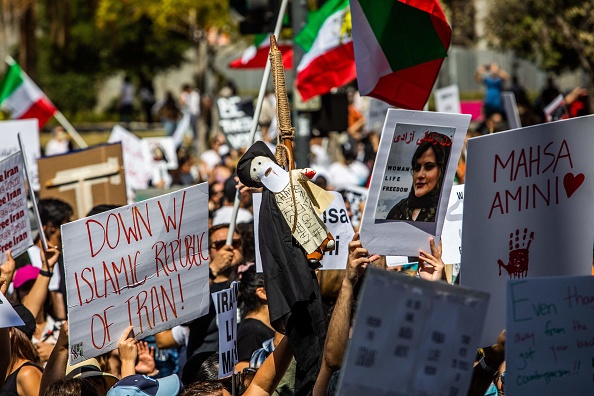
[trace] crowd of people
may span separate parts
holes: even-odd
[[[115,350],[71,366],[69,362],[68,325],[64,264],[62,259],[60,226],[73,220],[73,209],[60,199],[41,199],[38,204],[41,221],[40,233],[44,233],[50,249],[43,250],[39,234],[27,253],[14,258],[10,255],[1,267],[0,292],[6,295],[25,324],[21,326],[0,329],[0,395],[215,395],[238,394],[250,395],[335,394],[340,370],[343,365],[360,284],[369,265],[436,282],[446,281],[445,266],[441,258],[442,247],[430,240],[431,252],[419,251],[416,268],[387,266],[385,257],[375,255],[363,246],[357,232],[348,247],[349,253],[344,271],[310,271],[323,303],[324,325],[323,353],[309,366],[314,368],[302,373],[293,357],[301,352],[292,349],[289,339],[272,324],[269,304],[276,295],[268,292],[264,276],[255,271],[255,255],[254,216],[251,189],[237,184],[237,165],[243,153],[227,146],[224,134],[214,132],[209,139],[209,148],[196,157],[191,147],[180,147],[178,152],[180,168],[171,172],[174,185],[186,185],[209,182],[209,285],[211,294],[229,288],[232,281],[239,281],[240,318],[237,337],[238,362],[234,368],[239,377],[218,378],[218,328],[215,308],[212,301],[207,315],[142,340],[136,340],[132,327],[122,333]],[[350,91],[348,128],[337,136],[325,137],[314,135],[310,142],[311,167],[318,172],[314,182],[324,189],[339,191],[349,186],[367,186],[379,143],[379,132],[366,129],[362,110],[356,92]],[[431,199],[432,193],[442,182],[445,153],[437,153],[433,147],[422,147],[412,160],[412,172],[416,174],[411,194],[400,211],[392,210],[389,217],[430,221],[431,214],[420,214],[413,202]],[[492,345],[478,349],[469,395],[502,394],[504,389],[505,367],[504,357],[505,337],[504,332]],[[493,64],[479,70],[479,77],[490,72],[486,107],[486,123],[498,112],[495,90],[500,89],[507,74]],[[200,115],[197,91],[188,85],[183,90],[182,103],[190,109],[195,126]],[[166,129],[170,120],[178,117],[179,106],[169,94],[160,108],[173,108],[159,114]],[[237,226],[229,245],[226,240],[229,232],[233,205],[238,187],[242,191]],[[457,182],[463,182],[465,166],[463,153],[458,166]],[[115,208],[108,204],[94,208],[89,215]],[[473,125],[468,137],[482,133],[479,125]],[[122,116],[129,116],[128,102],[122,100]],[[130,97],[130,86],[122,90],[122,99]],[[345,196],[345,205],[350,211],[350,204]],[[144,93],[147,104],[150,95]]]

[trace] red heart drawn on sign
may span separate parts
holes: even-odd
[[[574,193],[581,185],[585,179],[585,174],[581,173],[575,176],[571,173],[567,173],[564,177],[563,182],[564,187],[568,198],[570,198]]]

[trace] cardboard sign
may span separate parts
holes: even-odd
[[[594,301],[594,277],[588,275],[582,277],[563,277],[516,279],[508,281],[507,290],[506,374],[505,392],[510,395],[594,395],[594,317],[593,313]]]
[[[0,121],[0,130],[2,138],[0,141],[0,160],[3,159],[20,150],[18,140],[18,134],[20,133],[23,144],[29,172],[30,182],[36,191],[40,189],[37,160],[41,155],[39,137],[39,126],[37,118],[22,120]]]
[[[218,379],[230,376],[234,373],[235,366],[238,362],[237,341],[237,314],[238,302],[237,302],[239,282],[233,282],[230,288],[211,295],[217,312],[217,320],[219,332],[219,364]]]
[[[452,187],[449,201],[442,233],[442,239],[443,243],[442,250],[442,260],[447,264],[455,264],[461,262],[462,224],[464,193],[464,185],[456,185]]]
[[[365,118],[366,122],[365,129],[366,131],[371,132],[380,133],[385,120],[388,109],[393,108],[391,105],[381,100],[369,97],[369,105],[367,113]]]
[[[451,85],[446,87],[434,90],[434,94],[436,110],[438,112],[452,113],[459,114],[461,113],[459,89],[457,85]]]
[[[208,186],[204,183],[162,196],[62,225],[62,235],[70,327],[70,360],[73,364],[115,349],[119,338],[127,326],[133,325],[136,337],[140,339],[194,319],[207,313],[209,308],[208,258]]]
[[[4,294],[0,293],[0,328],[15,327],[24,325],[23,321],[6,298]]]
[[[244,100],[237,96],[226,98],[220,96],[217,100],[217,106],[220,118],[219,125],[223,131],[227,141],[232,148],[237,149],[248,147],[252,142],[249,141],[251,127],[254,111],[253,100],[250,98]],[[261,140],[261,135],[257,133],[254,141]]]
[[[13,257],[16,257],[33,245],[32,235],[27,203],[27,189],[25,185],[24,166],[23,158],[20,151],[9,156],[0,162],[0,263],[5,263],[7,255],[6,254],[9,249]]]
[[[562,94],[558,95],[553,101],[544,108],[545,119],[549,122],[561,120],[569,118],[569,114],[564,98]]]
[[[350,205],[351,213],[351,221],[354,226],[359,226],[363,214],[360,208],[361,202],[366,202],[368,195],[368,188],[352,185],[339,191],[344,193]]]
[[[40,198],[59,198],[71,205],[77,218],[83,218],[95,205],[105,204],[123,205],[127,204],[121,144],[115,143],[72,152],[62,155],[43,158],[39,159]]]
[[[594,218],[594,168],[592,164],[592,148],[594,144],[594,117],[587,116],[554,123],[550,123],[469,139],[466,176],[462,242],[462,284],[491,293],[491,299],[482,346],[493,345],[505,324],[505,283],[507,279],[540,276],[591,275],[592,261],[592,243],[594,239],[594,222],[587,220]]]
[[[429,252],[429,236],[434,235],[438,244],[441,233],[457,164],[470,120],[470,115],[399,110],[392,109],[388,111],[371,180],[368,198],[361,225],[361,241],[365,247],[376,254],[402,256],[417,256],[420,248]]]
[[[321,270],[345,269],[348,257],[348,245],[354,235],[354,230],[347,212],[342,195],[337,192],[330,192],[334,197],[330,204],[330,207],[324,211],[321,217],[328,229],[335,239],[335,250],[325,253],[321,262],[322,265]]]
[[[115,125],[108,140],[109,143],[115,143],[120,142],[122,146],[122,151],[126,183],[129,189],[135,190],[148,188],[148,183],[151,177],[151,171],[145,160],[140,138],[119,125]]]
[[[509,129],[516,129],[522,127],[517,105],[514,92],[509,91],[501,92],[501,96],[506,116]]]
[[[488,302],[488,294],[449,285],[439,282],[430,282],[377,269],[369,266],[359,301],[353,332],[345,358],[345,363],[341,375],[338,395],[444,395],[461,396],[466,394],[470,382],[475,354],[484,320],[486,306]]]

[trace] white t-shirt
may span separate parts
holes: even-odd
[[[174,340],[178,346],[187,346],[188,344],[190,332],[189,327],[181,325],[177,325],[179,326],[176,326],[171,329],[172,333],[172,336]]]

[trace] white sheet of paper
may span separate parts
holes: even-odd
[[[465,395],[470,382],[475,354],[484,321],[485,309],[488,302],[488,294],[449,285],[439,282],[430,282],[377,269],[369,266],[359,300],[352,337],[349,343],[340,379],[338,395],[441,395],[446,394]]]
[[[481,346],[492,345],[505,325],[505,283],[507,279],[543,276],[590,275],[592,266],[592,244],[594,240],[594,222],[585,220],[594,218],[594,170],[592,164],[592,148],[594,144],[594,116],[587,116],[469,139],[465,191],[462,244],[461,283],[472,288],[489,292],[491,299]]]
[[[119,125],[115,125],[113,128],[108,140],[109,143],[121,142],[122,146],[122,153],[124,164],[126,183],[127,188],[133,190],[144,189],[148,188],[149,181],[152,175],[152,171],[145,160],[141,139],[135,135]]]
[[[234,374],[235,365],[238,361],[237,340],[237,313],[238,303],[237,301],[239,282],[233,282],[230,288],[212,294],[213,301],[217,314],[217,320],[219,332],[219,363],[218,378],[224,378]]]
[[[11,250],[12,257],[16,257],[33,245],[33,242],[27,202],[27,189],[25,185],[24,166],[23,158],[20,151],[18,151],[0,161],[0,263],[5,263],[8,250]]]
[[[514,93],[510,91],[506,91],[501,93],[501,97],[506,115],[509,129],[516,129],[522,127],[517,105]]]
[[[10,303],[2,293],[0,293],[0,328],[5,328],[10,327],[21,326],[25,324],[18,314],[14,309]]]
[[[440,238],[448,202],[457,164],[470,120],[470,115],[401,110],[390,109],[387,115],[371,180],[368,199],[361,224],[361,241],[368,250],[380,255],[417,256],[419,249],[430,251],[429,236],[434,236],[437,244]],[[392,207],[407,197],[412,188],[412,171],[411,160],[417,147],[426,136],[426,132],[436,132],[449,138],[452,142],[448,161],[443,179],[435,222],[428,222],[397,220],[386,220],[387,215]]]
[[[594,276],[577,277],[546,277],[509,280],[507,284],[507,304],[506,371],[506,395],[594,395],[594,316],[592,310],[594,306]]]
[[[20,150],[18,142],[18,134],[20,133],[23,144],[28,167],[29,175],[31,179],[31,183],[35,191],[39,191],[39,180],[38,175],[37,160],[41,155],[39,136],[39,125],[37,119],[20,120],[0,121],[0,130],[2,134],[2,139],[0,139],[0,159],[5,158],[14,153]]]
[[[270,161],[262,165],[262,166],[258,172],[258,177],[262,183],[266,188],[274,193],[278,193],[282,191],[290,182],[289,173],[274,162]]]
[[[451,192],[444,224],[442,234],[442,239],[443,243],[442,248],[442,259],[445,264],[453,264],[461,262],[462,225],[463,207],[464,185],[454,185]]]
[[[451,113],[460,114],[461,112],[459,89],[457,85],[454,84],[443,88],[435,89],[434,94],[436,109],[437,112]]]
[[[549,104],[543,109],[547,122],[562,120],[568,118],[567,106],[566,105],[563,94],[560,94]]]
[[[335,240],[335,250],[330,252],[325,253],[321,262],[322,266],[320,270],[345,269],[348,257],[348,245],[354,235],[354,230],[349,218],[344,201],[340,193],[334,191],[330,192],[334,197],[330,204],[330,207],[323,212],[322,219]]]
[[[62,225],[62,234],[70,326],[71,365],[117,348],[119,338],[128,325],[133,325],[136,337],[140,339],[207,314],[209,308],[208,204],[208,189],[207,182],[191,187]]]

